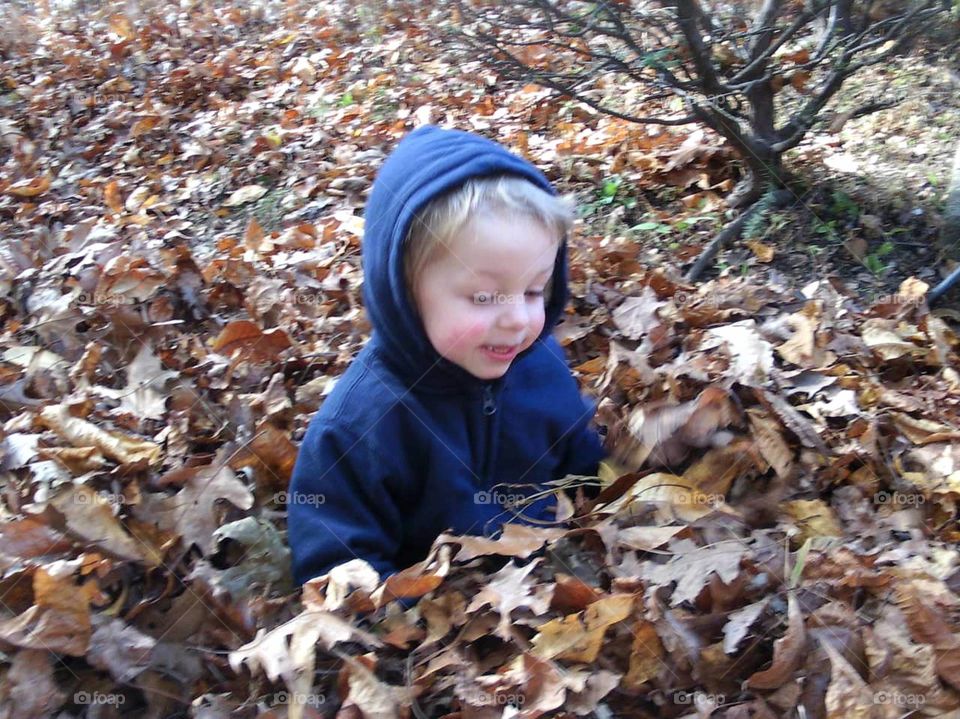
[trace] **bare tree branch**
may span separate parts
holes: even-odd
[[[535,82],[609,116],[642,124],[683,125],[698,121],[724,137],[741,157],[745,166],[744,197],[754,197],[764,184],[782,186],[789,180],[782,166],[782,154],[800,142],[852,74],[867,66],[890,61],[948,13],[947,0],[906,0],[894,10],[877,10],[872,2],[849,0],[767,0],[751,5],[742,0],[522,0],[509,4],[494,4],[486,0],[455,0],[470,30],[459,33],[476,57],[482,57],[503,76]],[[611,77],[630,83],[644,112],[634,112],[609,92]],[[688,111],[681,117],[656,104],[672,97],[682,98]]]

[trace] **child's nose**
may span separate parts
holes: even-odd
[[[503,311],[499,314],[500,326],[506,329],[521,329],[525,327],[527,323],[527,309],[524,302],[512,303],[505,303]]]

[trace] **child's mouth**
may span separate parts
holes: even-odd
[[[487,355],[492,358],[500,361],[509,360],[513,358],[518,348],[518,345],[504,346],[497,346],[485,345],[481,347]]]

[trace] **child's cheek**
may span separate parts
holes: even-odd
[[[475,346],[483,340],[486,334],[486,325],[481,321],[473,321],[466,324],[456,325],[450,328],[449,332],[445,334],[444,341],[445,347],[452,351]]]

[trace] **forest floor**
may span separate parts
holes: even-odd
[[[951,269],[935,245],[960,118],[957,58],[934,61],[930,48],[853,78],[834,108],[835,131],[815,130],[785,163],[809,190],[726,249],[696,287],[681,282],[684,271],[731,216],[723,199],[740,175],[734,156],[718,138],[694,127],[638,128],[495,75],[432,32],[445,20],[430,3],[69,1],[0,6],[0,717],[359,717],[712,719],[960,717],[960,341],[950,303],[931,313],[922,296]],[[294,587],[285,532],[289,479],[306,426],[371,332],[361,304],[363,207],[382,160],[406,132],[427,121],[487,134],[539,165],[562,192],[576,196],[580,217],[571,239],[571,309],[557,330],[582,389],[597,395],[611,461],[601,466],[602,495],[574,505],[559,491],[557,527],[508,526],[500,538],[440,536],[426,560],[384,583],[359,559],[331,574]],[[839,124],[844,111],[892,94],[897,107]]]

